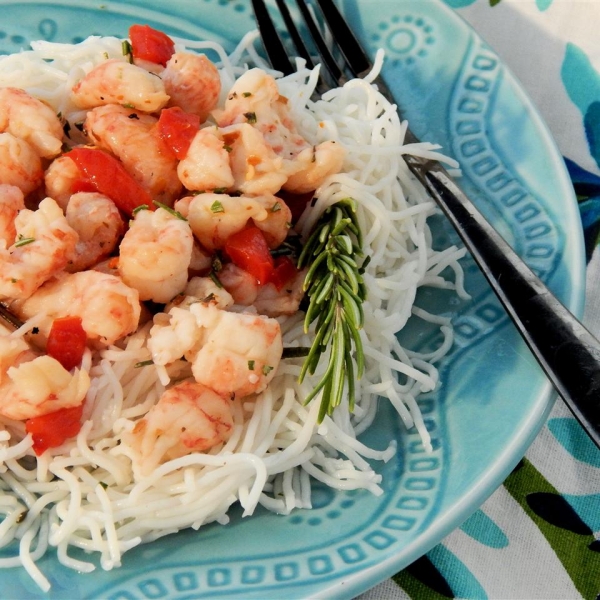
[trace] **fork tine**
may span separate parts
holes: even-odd
[[[305,0],[295,0],[312,37],[324,65],[327,69],[332,77],[338,85],[342,84],[345,80],[344,76],[327,45],[312,15],[309,10]]]
[[[252,0],[253,8],[257,23],[266,53],[273,68],[287,75],[293,73],[294,69],[269,14],[266,6],[263,0]]]
[[[348,67],[354,77],[362,77],[371,70],[372,64],[344,18],[332,0],[316,0],[327,22],[333,38],[339,47],[344,57]]]
[[[307,67],[312,70],[315,65],[304,43],[298,30],[295,25],[291,16],[285,0],[276,0],[277,5],[283,18],[284,22],[296,49],[299,55],[306,60]]]
[[[14,329],[18,329],[23,326],[23,322],[6,306],[4,302],[0,302],[0,318],[10,325],[10,327]]]

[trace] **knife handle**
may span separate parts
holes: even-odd
[[[563,305],[521,259],[458,187],[440,164],[407,155],[406,161],[410,169],[425,186],[451,222],[549,379],[595,444],[600,448],[600,343],[568,309]]]

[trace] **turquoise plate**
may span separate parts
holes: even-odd
[[[457,345],[441,366],[443,385],[420,404],[434,443],[434,452],[426,455],[414,431],[406,432],[389,409],[382,405],[375,426],[363,437],[379,448],[392,436],[400,440],[398,457],[383,466],[385,494],[378,498],[366,493],[338,493],[316,486],[313,510],[279,516],[262,511],[247,520],[234,513],[231,524],[181,532],[126,553],[121,569],[84,575],[63,569],[51,552],[39,564],[52,583],[50,598],[105,598],[114,600],[211,597],[246,598],[352,597],[388,577],[429,550],[479,506],[517,463],[542,425],[553,402],[553,392],[473,264],[465,260],[466,280],[473,301],[459,305],[442,292],[421,293],[420,303],[454,315]],[[483,211],[566,304],[578,314],[582,311],[584,265],[582,235],[572,188],[561,159],[547,129],[519,85],[490,48],[442,2],[421,0],[346,0],[340,3],[357,34],[371,52],[382,46],[387,52],[386,78],[417,135],[438,142],[462,163],[463,185]],[[91,34],[126,35],[129,25],[144,22],[178,36],[215,39],[230,49],[253,24],[248,0],[131,0],[119,3],[85,0],[1,0],[0,52],[17,52],[34,38],[73,43]],[[0,571],[1,597],[44,598],[22,569]],[[434,228],[440,242],[454,239],[441,217]],[[407,331],[422,347],[432,342],[423,331]]]

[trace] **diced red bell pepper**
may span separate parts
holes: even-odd
[[[126,170],[120,161],[104,151],[95,148],[79,147],[73,149],[64,155],[72,159],[80,171],[84,180],[94,187],[96,191],[103,194],[112,199],[116,206],[130,217],[137,206],[146,205],[151,210],[155,210],[150,195]]]
[[[274,266],[274,261],[264,236],[261,230],[254,226],[250,226],[230,236],[225,242],[224,249],[226,253],[234,264],[254,276],[261,285],[267,283],[271,277]]]
[[[28,419],[25,423],[25,430],[32,435],[34,452],[39,456],[49,448],[58,447],[68,439],[77,435],[81,427],[81,420],[83,409],[83,402],[80,406],[62,409],[45,415]]]
[[[278,291],[281,291],[285,285],[292,281],[298,273],[298,271],[292,260],[287,256],[279,256],[274,261],[274,268],[270,277],[269,282],[274,284]]]
[[[92,182],[82,177],[75,180],[71,185],[71,194],[83,192],[97,192],[97,188]]]
[[[54,320],[48,337],[46,349],[48,355],[57,360],[66,370],[70,370],[80,365],[86,347],[87,339],[86,333],[82,326],[82,321],[80,317],[69,316],[62,318],[58,318]]]
[[[168,61],[174,53],[174,42],[168,35],[147,25],[136,24],[131,26],[129,30],[129,36],[132,48],[132,53],[134,58],[147,61],[165,66]]]
[[[172,153],[178,160],[182,160],[186,156],[193,139],[200,128],[200,118],[198,115],[187,113],[178,107],[167,108],[162,110],[157,124],[157,128],[159,136]]]

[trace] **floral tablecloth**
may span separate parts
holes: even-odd
[[[395,576],[361,596],[360,600],[413,598],[431,600],[444,598],[553,599],[600,598],[600,452],[588,438],[562,402],[558,400],[545,426],[515,470],[480,509],[429,553]],[[552,131],[568,168],[578,199],[585,235],[588,264],[585,322],[596,335],[600,334],[600,143],[600,0],[444,0],[467,20],[500,56],[522,83]]]

